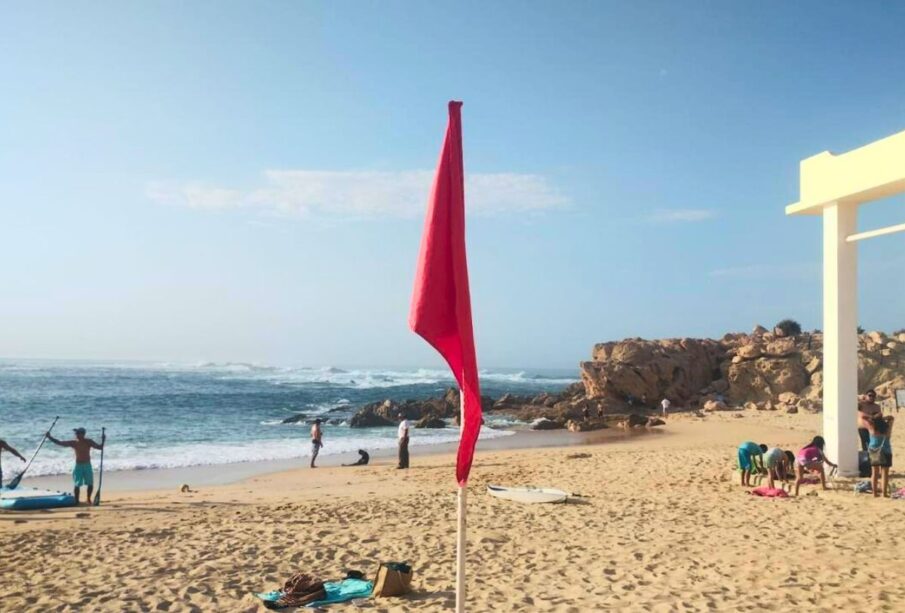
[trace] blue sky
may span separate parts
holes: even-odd
[[[428,185],[444,130],[447,99],[462,99],[468,191],[470,260],[479,363],[488,367],[573,367],[599,341],[635,336],[709,336],[793,316],[807,328],[821,327],[820,226],[817,218],[785,218],[782,207],[798,198],[798,161],[823,150],[841,152],[905,129],[905,5],[898,3],[463,2],[217,2],[7,3],[0,19],[0,274],[0,355],[14,357],[251,361],[315,365],[439,365],[431,349],[407,330],[406,319]],[[896,234],[861,244],[861,322],[867,329],[905,328],[905,241]],[[905,221],[905,197],[865,209],[859,224],[867,228]]]

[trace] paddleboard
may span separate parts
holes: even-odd
[[[56,508],[73,506],[76,504],[74,495],[62,492],[42,489],[20,487],[13,490],[3,487],[0,491],[0,509],[9,510],[26,510]]]
[[[564,491],[552,488],[541,488],[529,486],[515,487],[506,487],[502,486],[488,485],[487,487],[488,493],[498,498],[529,504],[540,503],[559,503],[568,501],[569,493]]]

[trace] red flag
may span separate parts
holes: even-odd
[[[466,255],[464,205],[464,179],[460,111],[462,102],[450,101],[449,106],[449,122],[430,197],[421,245],[409,320],[411,329],[426,340],[445,358],[459,385],[462,401],[461,429],[456,475],[459,485],[464,486],[467,481],[482,420],[480,392],[473,332]]]

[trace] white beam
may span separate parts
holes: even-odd
[[[873,237],[895,233],[905,231],[905,223],[883,228],[850,235],[846,238],[846,242],[855,242]]]

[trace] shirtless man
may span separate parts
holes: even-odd
[[[4,440],[0,439],[0,456],[2,456],[2,452],[5,451],[9,452],[16,456],[23,462],[27,461],[16,449],[7,444]],[[0,461],[0,486],[2,486],[3,479],[2,466],[2,461]]]
[[[101,443],[97,443],[91,439],[86,438],[86,429],[77,427],[74,431],[76,440],[62,441],[57,439],[47,432],[47,439],[59,446],[72,448],[75,453],[75,465],[72,475],[74,483],[74,496],[77,504],[79,503],[81,486],[87,486],[87,503],[91,502],[93,490],[93,468],[91,462],[91,449],[102,450],[105,442],[105,435],[103,435]]]
[[[875,390],[869,389],[864,396],[859,398],[858,413],[858,430],[862,451],[867,451],[870,437],[871,421],[878,416],[882,416],[882,409],[880,405],[876,403],[876,394]]]
[[[314,421],[311,430],[312,454],[310,465],[311,468],[315,468],[315,462],[319,452],[319,449],[323,446],[322,437],[322,430],[320,425],[323,421],[319,418]]]

